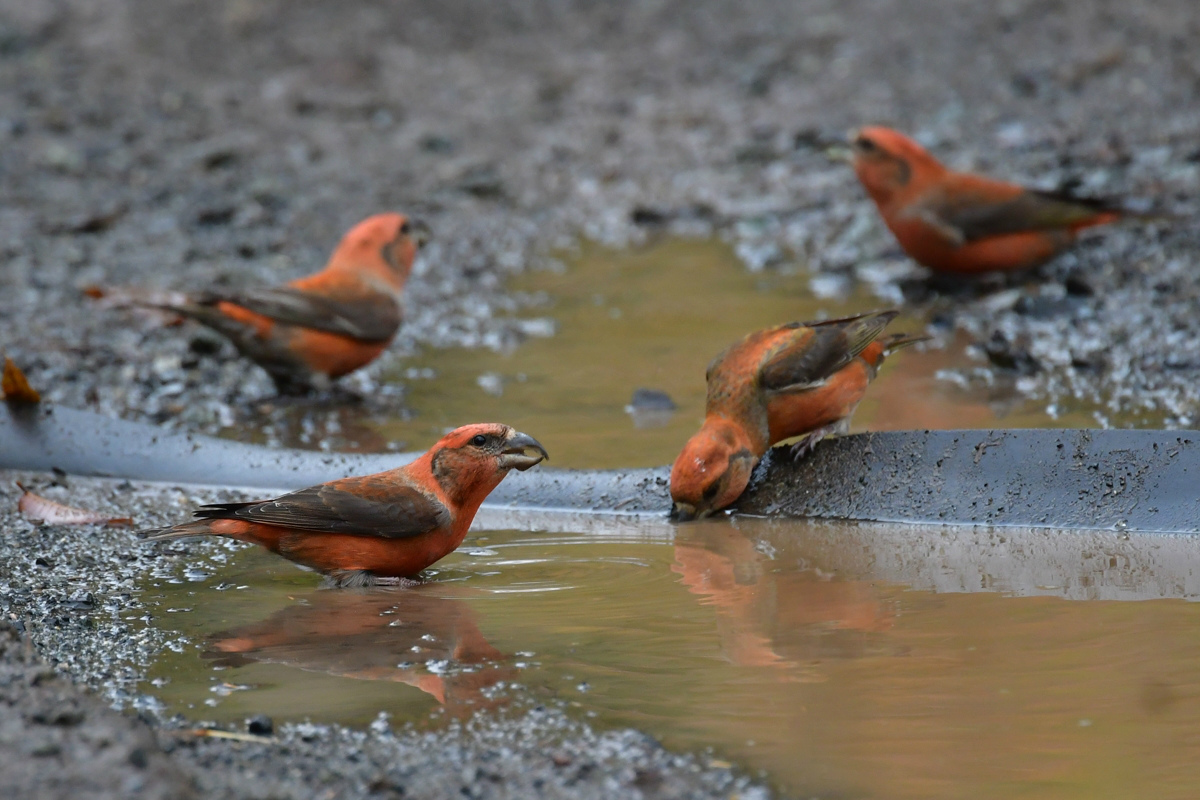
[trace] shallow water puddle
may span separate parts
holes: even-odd
[[[184,633],[191,642],[156,665],[152,693],[194,718],[233,721],[261,712],[282,719],[367,724],[383,710],[398,723],[436,724],[441,717],[535,702],[560,705],[602,726],[637,726],[676,749],[703,750],[766,775],[790,794],[826,797],[1190,797],[1200,781],[1200,762],[1191,757],[1200,733],[1200,606],[1200,594],[1200,550],[1190,538],[1007,529],[986,530],[740,519],[673,527],[664,521],[484,511],[482,530],[431,572],[432,582],[412,590],[335,591],[318,589],[316,578],[255,549],[243,550],[208,577],[150,588],[156,624]]]
[[[448,429],[467,422],[498,419],[536,436],[548,445],[555,465],[585,468],[639,467],[669,463],[703,417],[706,365],[725,347],[753,330],[790,321],[843,316],[887,306],[860,284],[844,297],[822,299],[813,294],[810,275],[794,269],[749,273],[728,245],[716,240],[668,239],[639,250],[615,251],[587,245],[560,272],[536,271],[517,277],[510,288],[543,298],[544,306],[526,313],[526,317],[552,320],[558,332],[547,338],[530,338],[509,353],[461,349],[431,350],[405,362],[403,372],[390,378],[406,385],[410,416],[382,421],[365,419],[353,406],[339,414],[334,440],[358,442],[356,449],[384,450],[388,442],[402,442],[405,449],[422,449]],[[960,385],[944,373],[970,374],[983,364],[967,356],[967,339],[960,335],[947,343],[905,350],[887,363],[854,418],[854,430],[1005,427],[1097,427],[1096,407],[1081,401],[1063,402],[1053,418],[1042,401],[1030,401],[1015,391],[1012,378]],[[678,408],[674,411],[630,414],[626,409],[638,388],[664,391]],[[923,332],[926,321],[906,314],[891,324],[890,331]],[[1153,420],[1112,417],[1109,424],[1121,426],[1153,424]],[[308,446],[323,433],[308,431],[307,441],[285,438],[283,444]]]
[[[645,249],[619,252],[588,245],[561,272],[539,271],[520,276],[510,288],[544,296],[544,313],[557,323],[555,336],[530,339],[508,354],[477,350],[442,350],[425,353],[408,367],[431,369],[437,378],[408,382],[412,419],[382,425],[385,436],[425,445],[447,428],[488,415],[555,443],[551,450],[556,466],[598,468],[637,467],[669,463],[703,417],[706,365],[720,350],[753,330],[790,321],[842,316],[887,306],[861,285],[844,297],[822,299],[813,294],[810,275],[802,271],[748,272],[729,246],[717,240],[666,239]],[[1010,387],[966,388],[938,378],[939,371],[980,366],[967,357],[963,338],[945,348],[909,349],[888,362],[854,418],[854,430],[967,427],[1096,426],[1091,409],[1067,410],[1056,420],[1045,413],[1044,404],[1024,401]],[[678,408],[675,412],[630,415],[626,408],[638,388],[664,391]],[[904,314],[888,330],[923,332],[924,320]]]

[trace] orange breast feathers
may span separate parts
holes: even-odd
[[[875,370],[863,359],[858,358],[831,376],[821,386],[803,391],[771,394],[768,399],[769,439],[774,443],[833,425],[850,416],[865,395]]]

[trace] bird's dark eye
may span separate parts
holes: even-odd
[[[867,153],[874,152],[878,149],[876,144],[870,139],[864,136],[858,136],[854,142],[854,147],[859,150]]]
[[[405,221],[399,228],[399,233],[402,235],[409,235],[411,228],[409,221]]]
[[[486,444],[488,438],[484,435],[480,434],[472,438],[471,442],[474,446],[481,447]]]

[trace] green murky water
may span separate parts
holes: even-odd
[[[482,709],[498,714],[531,702],[557,704],[602,726],[636,726],[677,749],[700,750],[765,775],[790,796],[904,798],[1059,798],[1192,797],[1200,779],[1194,748],[1200,733],[1200,603],[1200,556],[1185,538],[724,519],[677,527],[662,521],[484,512],[463,549],[428,570],[429,583],[411,590],[320,591],[318,578],[254,548],[222,553],[202,572],[145,587],[156,625],[179,633],[179,644],[155,666],[149,691],[193,718],[235,722],[253,714],[364,725],[386,711],[395,723],[433,724]],[[704,365],[721,348],[750,330],[790,320],[849,314],[882,305],[864,292],[836,301],[814,299],[804,273],[748,274],[725,246],[710,242],[668,241],[631,254],[587,248],[564,272],[528,274],[516,289],[544,293],[558,334],[530,340],[512,352],[430,351],[405,367],[434,370],[434,379],[409,381],[411,417],[373,425],[363,441],[425,447],[447,427],[483,419],[501,420],[536,435],[551,450],[556,467],[633,467],[668,463],[703,415]],[[855,429],[1095,426],[1092,407],[1063,407],[1057,420],[1007,387],[964,388],[938,375],[975,366],[959,339],[943,347],[906,350],[887,363],[855,417]],[[637,420],[624,410],[637,387],[665,391],[679,407],[673,414]],[[905,317],[893,329],[921,330],[922,320]]]
[[[672,527],[666,522],[487,512],[465,546],[431,570],[433,581],[414,590],[320,591],[316,578],[258,550],[244,549],[209,577],[149,588],[156,623],[181,632],[190,640],[154,668],[158,697],[197,718],[233,722],[264,711],[280,719],[367,723],[383,710],[396,722],[437,725],[440,718],[529,701],[559,705],[602,726],[637,726],[674,748],[701,750],[766,775],[791,796],[910,798],[1192,797],[1200,779],[1200,763],[1192,757],[1200,731],[1200,606],[1200,554],[1188,539],[1080,533],[738,520]]]

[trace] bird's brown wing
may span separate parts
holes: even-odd
[[[779,349],[760,369],[760,384],[767,392],[796,391],[819,385],[852,361],[870,344],[900,312],[888,310],[821,322],[793,324],[792,329],[809,328],[813,333],[805,339],[793,339]]]
[[[1120,213],[1119,204],[1109,199],[1077,197],[1069,193],[1034,190],[1021,190],[1015,193],[994,192],[983,186],[966,185],[915,204],[912,213],[928,222],[951,242],[959,245],[991,237],[1026,232],[1064,230],[1084,224],[1101,214]]]
[[[401,310],[393,298],[381,293],[351,300],[341,300],[291,287],[253,288],[225,292],[211,292],[199,299],[200,303],[210,305],[223,301],[235,304],[253,312],[280,322],[337,334],[365,341],[383,341],[392,338],[401,323]]]
[[[194,516],[207,519],[230,519],[278,526],[317,533],[333,533],[399,539],[416,536],[450,524],[451,514],[444,504],[411,487],[389,485],[384,487],[368,478],[360,479],[361,491],[347,491],[328,484],[312,487],[266,501],[206,505],[197,510]]]

